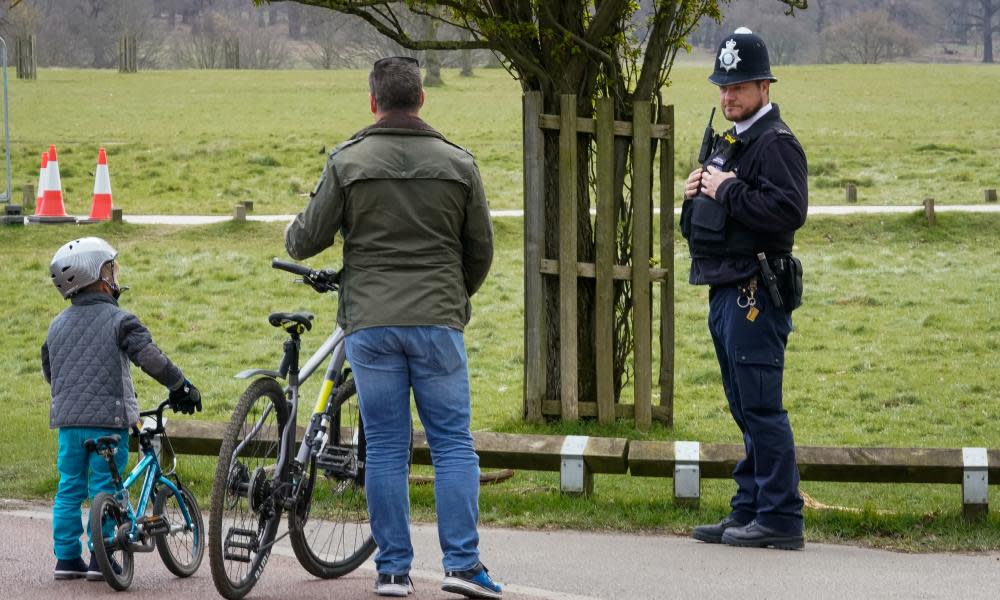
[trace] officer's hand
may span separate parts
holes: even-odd
[[[175,412],[180,412],[184,414],[192,414],[196,411],[200,412],[202,409],[201,395],[198,389],[189,381],[185,380],[182,386],[170,392],[169,398],[170,404]]]
[[[713,199],[717,199],[716,195],[718,188],[725,180],[736,177],[734,173],[726,171],[722,171],[714,167],[709,166],[701,178],[702,192],[707,196]]]
[[[692,198],[697,194],[700,186],[703,169],[700,167],[691,172],[686,182],[684,196],[686,198]]]

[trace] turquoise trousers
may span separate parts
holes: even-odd
[[[115,491],[108,465],[104,458],[96,453],[89,453],[82,447],[85,440],[118,433],[121,439],[115,458],[119,473],[123,473],[128,461],[128,429],[80,427],[67,427],[59,429],[58,438],[59,443],[57,465],[60,478],[53,508],[53,531],[54,553],[58,560],[70,560],[82,556],[81,537],[84,531],[81,519],[81,507],[84,500],[94,498],[98,493]],[[90,538],[89,524],[86,531]]]

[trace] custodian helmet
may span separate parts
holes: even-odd
[[[761,37],[755,34],[748,28],[740,27],[722,41],[717,50],[714,71],[708,80],[719,86],[731,85],[748,81],[764,80],[777,81],[771,72],[767,49]]]

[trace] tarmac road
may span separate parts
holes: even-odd
[[[905,554],[848,546],[808,543],[804,551],[744,549],[700,543],[685,537],[656,534],[626,534],[595,532],[514,530],[482,528],[481,556],[498,580],[504,582],[507,600],[549,599],[554,600],[658,600],[667,598],[856,600],[877,599],[995,599],[1000,597],[1000,553],[954,554]],[[84,581],[56,582],[52,578],[50,506],[0,503],[0,599],[43,600],[106,598],[173,598],[199,600],[217,598],[206,559],[196,576],[182,580],[169,575],[156,554],[137,555],[136,578],[126,595],[118,596],[105,583]],[[349,576],[332,581],[315,580],[298,565],[287,545],[277,545],[265,573],[248,599],[322,600],[372,600],[374,569],[371,562]],[[417,589],[411,600],[458,598],[440,591],[440,555],[434,526],[421,524],[413,526],[416,557],[412,574]]]

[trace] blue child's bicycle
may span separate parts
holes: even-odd
[[[175,472],[176,456],[170,471],[164,472],[161,468],[154,441],[158,435],[165,450],[170,448],[163,421],[163,410],[170,404],[168,399],[153,410],[142,412],[139,416],[152,418],[132,427],[132,434],[137,437],[141,455],[137,464],[123,481],[115,463],[114,456],[121,441],[119,435],[105,436],[85,441],[86,450],[96,452],[107,461],[116,491],[112,493],[101,492],[94,498],[90,513],[90,529],[95,539],[93,551],[104,578],[112,588],[120,591],[129,588],[134,572],[133,553],[157,550],[167,569],[179,577],[187,577],[197,572],[203,557],[206,539],[203,519],[195,497],[180,481]],[[141,492],[134,510],[127,490],[144,476]],[[97,543],[97,532],[102,532],[103,543]],[[151,498],[153,510],[147,511]]]

